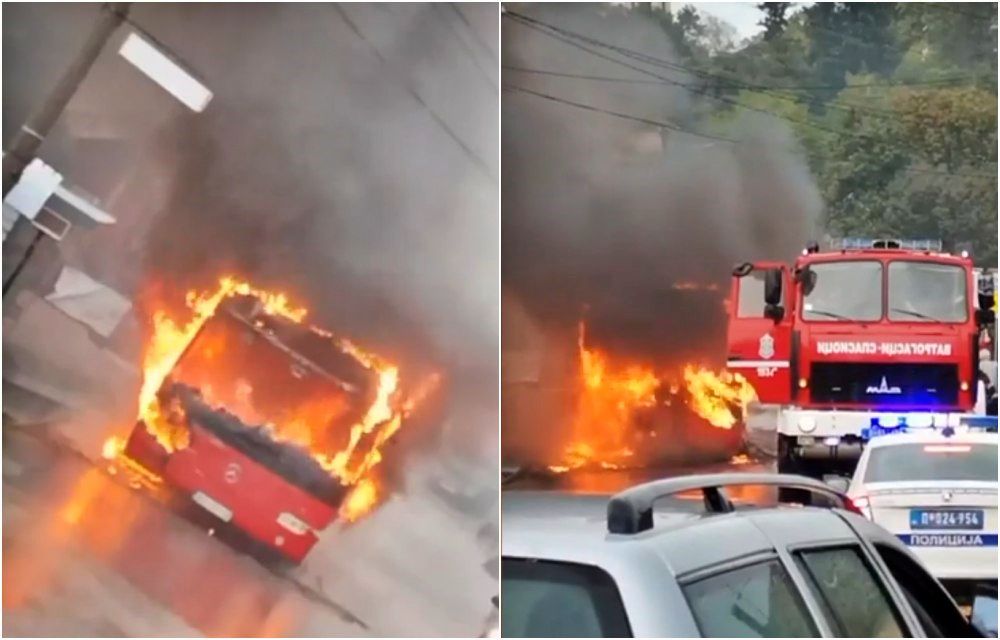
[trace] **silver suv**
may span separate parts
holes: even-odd
[[[960,637],[997,635],[996,590],[976,598],[971,624],[942,587],[898,539],[860,515],[847,498],[819,481],[799,476],[733,473],[672,478],[636,486],[612,497],[548,492],[506,491],[503,496],[501,633],[502,637],[837,637]],[[805,506],[735,506],[723,488],[750,485],[791,489]],[[700,493],[701,500],[682,499],[693,492]]]

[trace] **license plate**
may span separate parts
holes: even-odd
[[[910,530],[982,530],[984,526],[984,511],[980,509],[910,509]]]
[[[911,534],[899,534],[899,539],[905,544],[912,547],[997,547],[998,534],[968,533],[913,533]]]
[[[233,513],[231,510],[209,496],[202,492],[198,491],[192,495],[193,501],[217,517],[224,522],[228,522],[232,519]]]

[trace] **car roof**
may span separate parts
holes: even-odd
[[[606,515],[609,495],[556,492],[508,490],[503,495],[501,550],[504,560],[563,562],[597,567],[612,578],[618,590],[635,636],[694,637],[701,635],[682,589],[682,583],[775,557],[775,550],[821,545],[832,546],[859,542],[858,533],[909,553],[898,539],[858,515],[839,510],[811,507],[738,508],[734,512],[706,514],[701,500],[686,500],[669,497],[656,501],[653,528],[636,534],[609,534]]]
[[[945,436],[933,429],[923,429],[906,433],[882,435],[871,439],[868,443],[867,448],[877,448],[905,444],[945,443],[1000,444],[1000,434],[974,431],[966,432],[958,432],[950,436]]]
[[[706,514],[701,501],[666,497],[657,502],[652,529],[635,534],[613,534],[608,532],[606,514],[609,495],[534,491],[507,491],[502,499],[502,552],[503,556],[554,560],[606,566],[612,555],[619,554],[627,547],[634,549],[626,553],[657,562],[676,576],[735,557],[773,550],[779,539],[796,538],[795,542],[806,542],[817,538],[817,531],[823,531],[822,537],[855,538],[855,534],[839,515],[830,509],[805,507],[747,508],[724,514]]]

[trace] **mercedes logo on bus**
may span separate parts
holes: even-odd
[[[236,462],[228,464],[224,472],[224,480],[229,484],[234,484],[239,481],[242,474],[242,468]]]

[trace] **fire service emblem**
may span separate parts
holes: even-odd
[[[226,468],[224,472],[224,480],[229,484],[234,484],[239,481],[242,474],[242,468],[236,463],[230,463]]]
[[[775,353],[774,348],[774,339],[768,332],[759,339],[759,356],[764,359],[769,359],[773,357]]]

